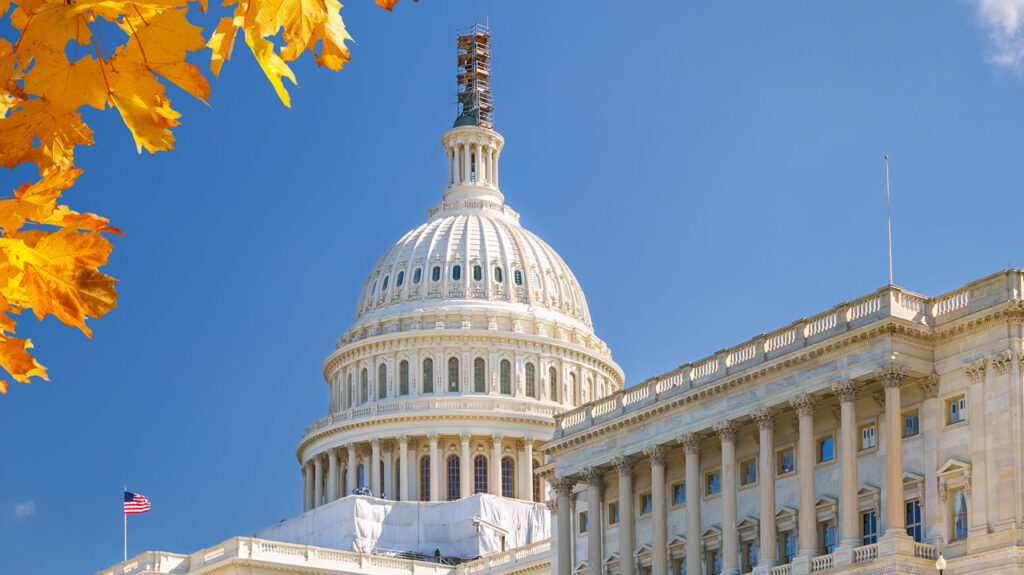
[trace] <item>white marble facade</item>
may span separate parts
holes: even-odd
[[[930,299],[892,286],[557,416],[556,436],[541,448],[549,463],[541,470],[552,483],[554,570],[559,575],[602,573],[612,575],[748,573],[936,573],[935,558],[942,552],[950,573],[1021,573],[1024,562],[1024,400],[1022,372],[1024,270],[1009,270],[981,279],[951,293]]]

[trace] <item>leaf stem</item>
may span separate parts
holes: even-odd
[[[125,20],[128,24],[132,31],[132,35],[135,39],[138,46],[144,62],[147,68],[149,68],[148,60],[145,54],[144,49],[138,37],[137,32],[132,24],[128,15],[125,15]],[[142,19],[141,13],[139,15],[141,20]],[[135,12],[138,12],[137,7]],[[142,21],[145,23],[144,18]]]

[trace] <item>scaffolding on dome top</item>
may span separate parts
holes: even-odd
[[[475,23],[470,28],[458,31],[457,42],[458,73],[457,75],[458,89],[457,99],[459,108],[459,113],[454,126],[474,125],[493,130],[493,104],[490,86],[490,31],[488,26]]]

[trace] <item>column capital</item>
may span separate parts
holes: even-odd
[[[797,417],[809,417],[813,416],[815,408],[818,402],[818,398],[809,394],[803,393],[790,399],[790,403],[799,416]]]
[[[665,449],[660,445],[653,445],[644,449],[643,452],[650,460],[652,464],[657,464],[659,465],[664,464]]]
[[[896,362],[892,362],[880,370],[879,374],[884,388],[900,388],[907,376],[907,369],[905,365]]]
[[[397,437],[397,440],[400,447],[407,447],[409,439],[407,435],[403,434]]]
[[[558,496],[567,496],[571,494],[571,492],[577,481],[571,477],[554,477],[550,482],[552,488]]]
[[[996,375],[999,376],[1009,373],[1012,367],[1013,355],[1012,351],[1008,349],[996,355],[992,356],[991,363]]]
[[[526,447],[532,447],[535,442],[535,438],[532,436],[527,435],[523,438],[523,442]]]
[[[439,438],[439,434],[436,432],[428,432],[426,435],[431,444],[435,444],[437,443]]]
[[[349,451],[354,451],[356,448],[356,444],[351,442],[344,445],[344,448]]]
[[[713,428],[721,442],[735,442],[738,426],[734,421],[726,420],[714,424]]]
[[[773,428],[775,424],[776,415],[775,410],[769,407],[763,407],[755,409],[750,413],[760,430],[769,430]]]
[[[613,458],[612,463],[620,476],[627,476],[632,474],[633,470],[633,457],[625,456]]]
[[[851,380],[844,381],[832,384],[831,388],[838,398],[840,402],[852,402],[856,401],[857,395],[861,385],[858,382]]]
[[[381,444],[381,440],[378,438],[371,438],[369,441],[371,448],[375,448],[379,449]]]
[[[924,399],[938,398],[938,391],[939,377],[937,373],[933,373],[920,380],[920,384]]]
[[[327,456],[328,454],[329,461],[337,463],[338,455],[335,449],[332,448],[327,450]]]
[[[695,432],[691,432],[683,435],[677,439],[678,443],[683,446],[686,454],[698,454],[701,438],[699,434]]]
[[[496,444],[500,444],[504,438],[503,434],[499,433],[495,433],[491,435],[492,439],[492,442]]]
[[[589,486],[596,487],[600,487],[603,483],[603,474],[599,469],[592,467],[586,467],[581,473],[583,479]]]
[[[984,382],[988,360],[986,358],[982,358],[966,365],[964,369],[969,379],[971,384],[975,384]]]
[[[546,500],[545,504],[551,513],[557,513],[558,509],[557,498]]]
[[[467,443],[471,440],[472,434],[468,432],[463,432],[459,434],[460,441],[463,443]]]

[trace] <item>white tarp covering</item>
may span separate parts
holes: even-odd
[[[549,511],[545,505],[484,494],[478,494],[457,501],[445,502],[395,502],[364,496],[349,496],[321,506],[258,532],[254,536],[263,539],[361,552],[394,551],[418,553],[432,557],[436,549],[445,557],[452,556],[467,559],[502,551],[501,533],[484,525],[474,526],[475,517],[506,530],[505,549],[520,547],[551,537]]]

